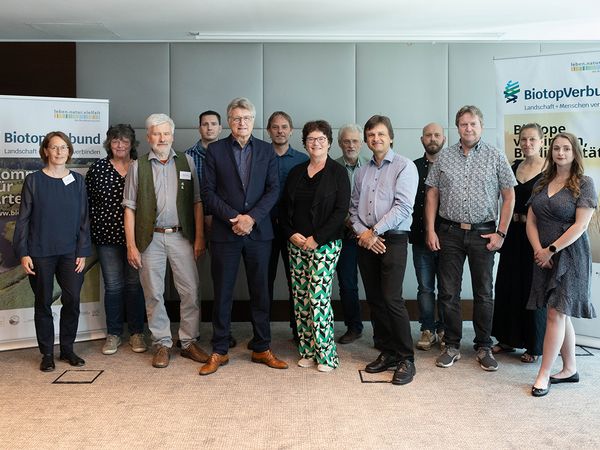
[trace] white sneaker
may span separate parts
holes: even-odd
[[[298,362],[297,364],[299,367],[306,368],[316,365],[316,363],[313,359],[301,358]]]
[[[147,351],[147,346],[143,333],[138,333],[131,335],[129,340],[129,344],[131,347],[133,352],[140,353]]]
[[[120,336],[114,335],[109,334],[106,339],[105,343],[102,348],[102,353],[105,355],[111,355],[116,353],[118,348],[122,342]]]
[[[421,332],[421,336],[416,345],[418,349],[427,351],[431,349],[432,345],[437,342],[437,335],[429,330],[425,330]]]
[[[329,372],[333,370],[335,368],[324,364],[318,364],[317,369],[320,372]]]

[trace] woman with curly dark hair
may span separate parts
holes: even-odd
[[[107,338],[102,350],[103,355],[113,355],[121,344],[125,311],[127,315],[130,346],[134,352],[145,352],[147,348],[143,333],[145,314],[145,304],[137,270],[128,263],[124,227],[124,211],[122,206],[125,177],[132,161],[137,159],[137,142],[133,128],[126,123],[109,127],[103,144],[108,156],[93,163],[86,176],[86,182],[89,199],[92,241],[96,246],[104,281],[104,300],[107,328]]]

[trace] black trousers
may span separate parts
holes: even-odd
[[[402,289],[406,266],[408,238],[407,234],[391,235],[385,237],[386,252],[380,256],[369,250],[359,247],[358,252],[358,262],[368,302],[371,309],[375,343],[377,348],[386,353],[397,355],[399,359],[414,361],[414,353],[409,316],[402,294]]]
[[[60,349],[62,353],[72,353],[77,331],[80,309],[80,293],[84,278],[83,273],[75,273],[75,255],[58,255],[46,257],[32,257],[35,275],[29,275],[29,281],[35,297],[34,306],[34,321],[39,349],[42,354],[53,354],[54,340],[54,327],[52,310],[51,306],[54,301],[53,295],[55,275],[62,292],[60,298],[62,305],[60,312]]]

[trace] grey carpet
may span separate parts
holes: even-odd
[[[273,323],[273,350],[290,364],[289,370],[276,370],[250,362],[246,344],[251,332],[249,323],[235,323],[233,329],[239,344],[230,352],[231,362],[212,375],[201,378],[197,373],[199,364],[180,357],[177,351],[167,369],[152,369],[150,353],[134,354],[125,341],[116,355],[105,356],[100,353],[102,340],[76,344],[76,351],[87,361],[86,372],[65,372],[73,368],[57,360],[57,371],[48,374],[38,371],[40,358],[37,348],[0,353],[0,448],[141,448],[345,449],[422,448],[600,448],[600,350],[578,348],[577,360],[581,383],[554,386],[546,398],[532,398],[529,391],[539,364],[524,364],[519,361],[520,352],[498,356],[499,372],[489,373],[478,368],[472,348],[473,330],[470,322],[465,322],[461,360],[449,369],[436,368],[433,362],[439,351],[416,352],[417,376],[408,386],[394,386],[388,383],[393,372],[376,375],[363,374],[362,383],[359,371],[379,354],[372,347],[371,331],[368,327],[362,339],[350,345],[338,345],[341,367],[326,374],[296,366],[297,357],[287,324]],[[208,350],[209,324],[202,324],[202,347]],[[342,323],[336,323],[337,336],[345,331]],[[418,338],[418,326],[415,322],[412,337]],[[80,383],[52,383],[60,377],[59,381]]]

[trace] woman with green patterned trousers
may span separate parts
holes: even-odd
[[[305,123],[302,133],[303,144],[309,155],[309,161],[295,166],[290,172],[283,192],[279,209],[280,224],[288,240],[289,257],[295,317],[298,329],[299,341],[298,348],[301,358],[298,362],[299,367],[310,367],[316,365],[320,372],[329,372],[339,365],[333,330],[334,322],[331,301],[332,280],[341,249],[341,241],[344,231],[344,222],[348,211],[350,196],[350,185],[345,168],[329,157],[328,153],[332,140],[332,128],[324,119]]]

